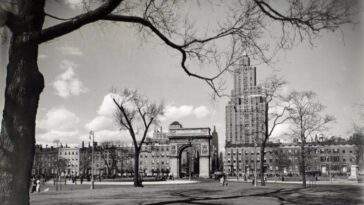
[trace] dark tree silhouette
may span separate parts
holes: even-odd
[[[333,117],[328,115],[323,116],[322,113],[325,107],[320,103],[318,101],[315,93],[311,91],[306,91],[300,92],[294,91],[288,96],[287,100],[290,104],[289,112],[290,118],[292,123],[291,136],[300,140],[300,145],[301,147],[299,164],[300,162],[300,170],[302,177],[302,183],[303,187],[306,187],[306,156],[307,152],[306,147],[307,139],[315,134],[322,132],[327,130],[327,124],[335,120]]]
[[[134,147],[134,186],[137,187],[142,186],[142,182],[139,176],[139,156],[142,149],[143,144],[145,140],[149,129],[151,125],[158,122],[158,118],[162,116],[164,111],[164,104],[159,104],[151,103],[148,99],[138,94],[136,90],[132,91],[127,89],[125,89],[120,92],[112,97],[114,102],[117,107],[117,112],[115,116],[116,121],[121,129],[127,129],[132,139]],[[139,132],[142,135],[138,136]],[[142,137],[138,140],[137,137]]]
[[[264,122],[263,139],[259,140],[260,148],[260,173],[261,185],[265,187],[264,174],[264,167],[265,149],[268,141],[270,137],[273,133],[276,127],[286,122],[290,118],[287,111],[289,107],[289,103],[284,101],[282,97],[281,97],[279,93],[281,88],[287,83],[281,79],[276,76],[271,77],[267,78],[263,84],[263,95],[265,99],[264,103],[265,107],[264,112]]]

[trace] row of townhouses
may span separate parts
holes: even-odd
[[[218,150],[218,136],[215,129],[211,132],[210,128],[184,128],[180,123],[175,121],[171,124],[167,133],[165,133],[161,130],[155,130],[152,137],[146,139],[142,147],[139,157],[139,174],[146,175],[153,175],[166,174],[170,173],[172,167],[177,170],[175,174],[180,176],[195,175],[199,175],[199,155],[204,149],[199,140],[201,132],[206,131],[207,140],[208,159],[207,170],[213,172],[219,169],[218,160],[219,153]],[[92,146],[85,147],[83,141],[81,147],[77,148],[63,147],[43,147],[37,144],[33,165],[33,175],[41,175],[54,176],[58,174],[65,176],[87,176],[91,174],[105,176],[122,176],[134,174],[134,150],[132,146],[125,143],[115,142],[103,142],[99,144],[94,143],[94,161],[92,170]],[[178,155],[177,153],[178,163],[171,164],[171,157],[174,153],[178,148]],[[184,140],[180,143],[171,143],[171,139],[176,140]],[[180,134],[176,137],[176,132]],[[183,138],[179,137],[182,133]]]

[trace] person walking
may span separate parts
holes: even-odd
[[[36,181],[36,192],[38,192],[39,194],[41,187],[41,182],[39,177]]]
[[[36,178],[34,177],[33,176],[32,181],[31,193],[34,193],[36,190],[37,183],[36,182]]]

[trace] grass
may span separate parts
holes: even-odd
[[[230,182],[228,187],[223,187],[216,181],[206,181],[196,184],[164,185],[147,185],[143,188],[135,188],[131,186],[96,186],[96,190],[90,190],[88,185],[65,185],[62,190],[57,192],[53,186],[47,187],[49,191],[35,194],[31,194],[31,205],[48,205],[59,204],[63,205],[80,204],[100,204],[104,205],[125,204],[147,204],[149,205],[158,204],[237,204],[241,205],[248,204],[267,204],[271,205],[280,204],[306,204],[310,205],[321,204],[341,204],[364,204],[363,186],[345,185],[318,185],[302,189],[300,185],[284,184],[270,184],[265,187],[253,187],[248,183],[238,183]]]

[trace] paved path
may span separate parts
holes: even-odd
[[[332,182],[328,181],[315,181],[312,183],[311,181],[307,181],[307,185],[312,185],[310,184],[316,185],[314,184],[327,185],[351,185],[364,186],[364,183],[358,183],[357,181],[347,180],[333,180]],[[302,181],[282,181],[276,180],[278,181],[272,180],[268,180],[267,183],[271,183],[286,184],[302,184]],[[252,180],[245,181],[242,179],[237,180],[236,178],[229,178],[231,179],[227,179],[227,181],[233,182],[252,183]],[[259,179],[258,182],[259,184]]]

